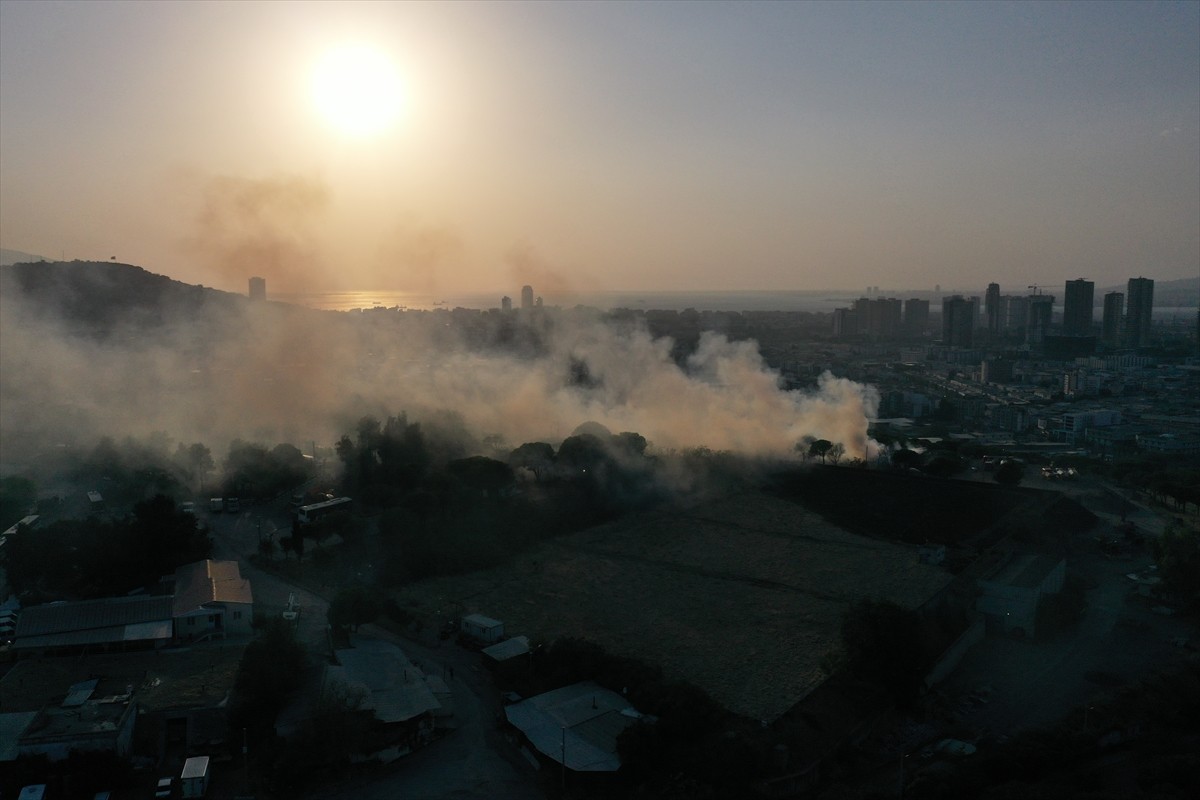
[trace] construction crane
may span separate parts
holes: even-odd
[[[1040,288],[1038,284],[1033,284],[1026,287],[1033,290],[1033,295],[1036,296],[1040,294]]]

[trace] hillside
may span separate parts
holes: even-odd
[[[98,333],[119,325],[156,326],[196,316],[202,309],[227,308],[242,298],[228,293],[182,283],[135,266],[110,262],[74,262],[22,263],[0,267],[0,298],[7,303],[22,301],[38,317],[56,317],[75,329],[84,328]]]

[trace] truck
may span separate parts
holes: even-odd
[[[209,756],[198,756],[185,759],[180,778],[180,790],[182,798],[203,798],[206,792],[209,778]]]

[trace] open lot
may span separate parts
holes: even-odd
[[[836,646],[842,616],[848,604],[865,597],[886,599],[915,608],[951,581],[944,569],[919,563],[915,547],[850,534],[798,505],[763,493],[750,492],[680,510],[653,512],[556,539],[497,569],[460,576],[427,580],[401,591],[401,601],[433,624],[464,613],[478,612],[504,621],[507,635],[523,634],[545,641],[568,635],[592,640],[614,654],[634,657],[662,667],[667,676],[690,680],[732,711],[769,722],[784,713],[820,682],[820,660]]]

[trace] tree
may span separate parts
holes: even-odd
[[[6,528],[26,515],[36,500],[37,494],[35,484],[29,479],[18,476],[8,476],[0,480],[0,529]]]
[[[1189,610],[1200,610],[1200,532],[1185,529],[1172,522],[1155,542],[1154,547],[1155,560],[1158,565],[1163,588],[1169,596],[1181,602]]]
[[[185,476],[189,479],[198,479],[201,490],[203,489],[205,478],[213,469],[215,465],[211,452],[207,446],[199,442],[186,446],[180,443],[177,448],[174,458],[175,463],[183,470]]]
[[[527,469],[533,473],[536,480],[540,482],[553,466],[555,455],[553,447],[549,444],[544,442],[529,442],[521,445],[511,452],[508,459],[510,466]]]
[[[557,460],[568,467],[583,472],[594,470],[609,460],[609,455],[600,439],[594,435],[586,433],[572,436],[564,440],[559,449],[557,456]]]
[[[352,587],[338,592],[330,603],[327,613],[329,624],[337,628],[348,628],[355,631],[362,624],[372,622],[384,612],[386,605],[386,599],[378,589],[362,587]]]
[[[277,616],[267,619],[259,636],[246,647],[236,675],[229,707],[230,724],[236,730],[247,729],[252,740],[259,743],[270,737],[276,717],[285,705],[288,697],[302,686],[305,655],[303,647],[297,640],[291,626]]]
[[[1024,466],[1021,462],[1009,459],[1002,462],[996,470],[994,474],[994,480],[998,483],[1007,486],[1015,486],[1019,485],[1024,476]]]
[[[890,459],[892,466],[898,469],[906,470],[919,468],[921,461],[921,455],[915,451],[908,449],[900,449],[891,454]]]
[[[845,448],[843,444],[839,442],[832,445],[828,452],[828,455],[834,465],[838,464],[845,453]]]
[[[809,447],[809,457],[819,457],[823,465],[827,456],[833,447],[833,443],[825,439],[819,439],[812,442]]]

